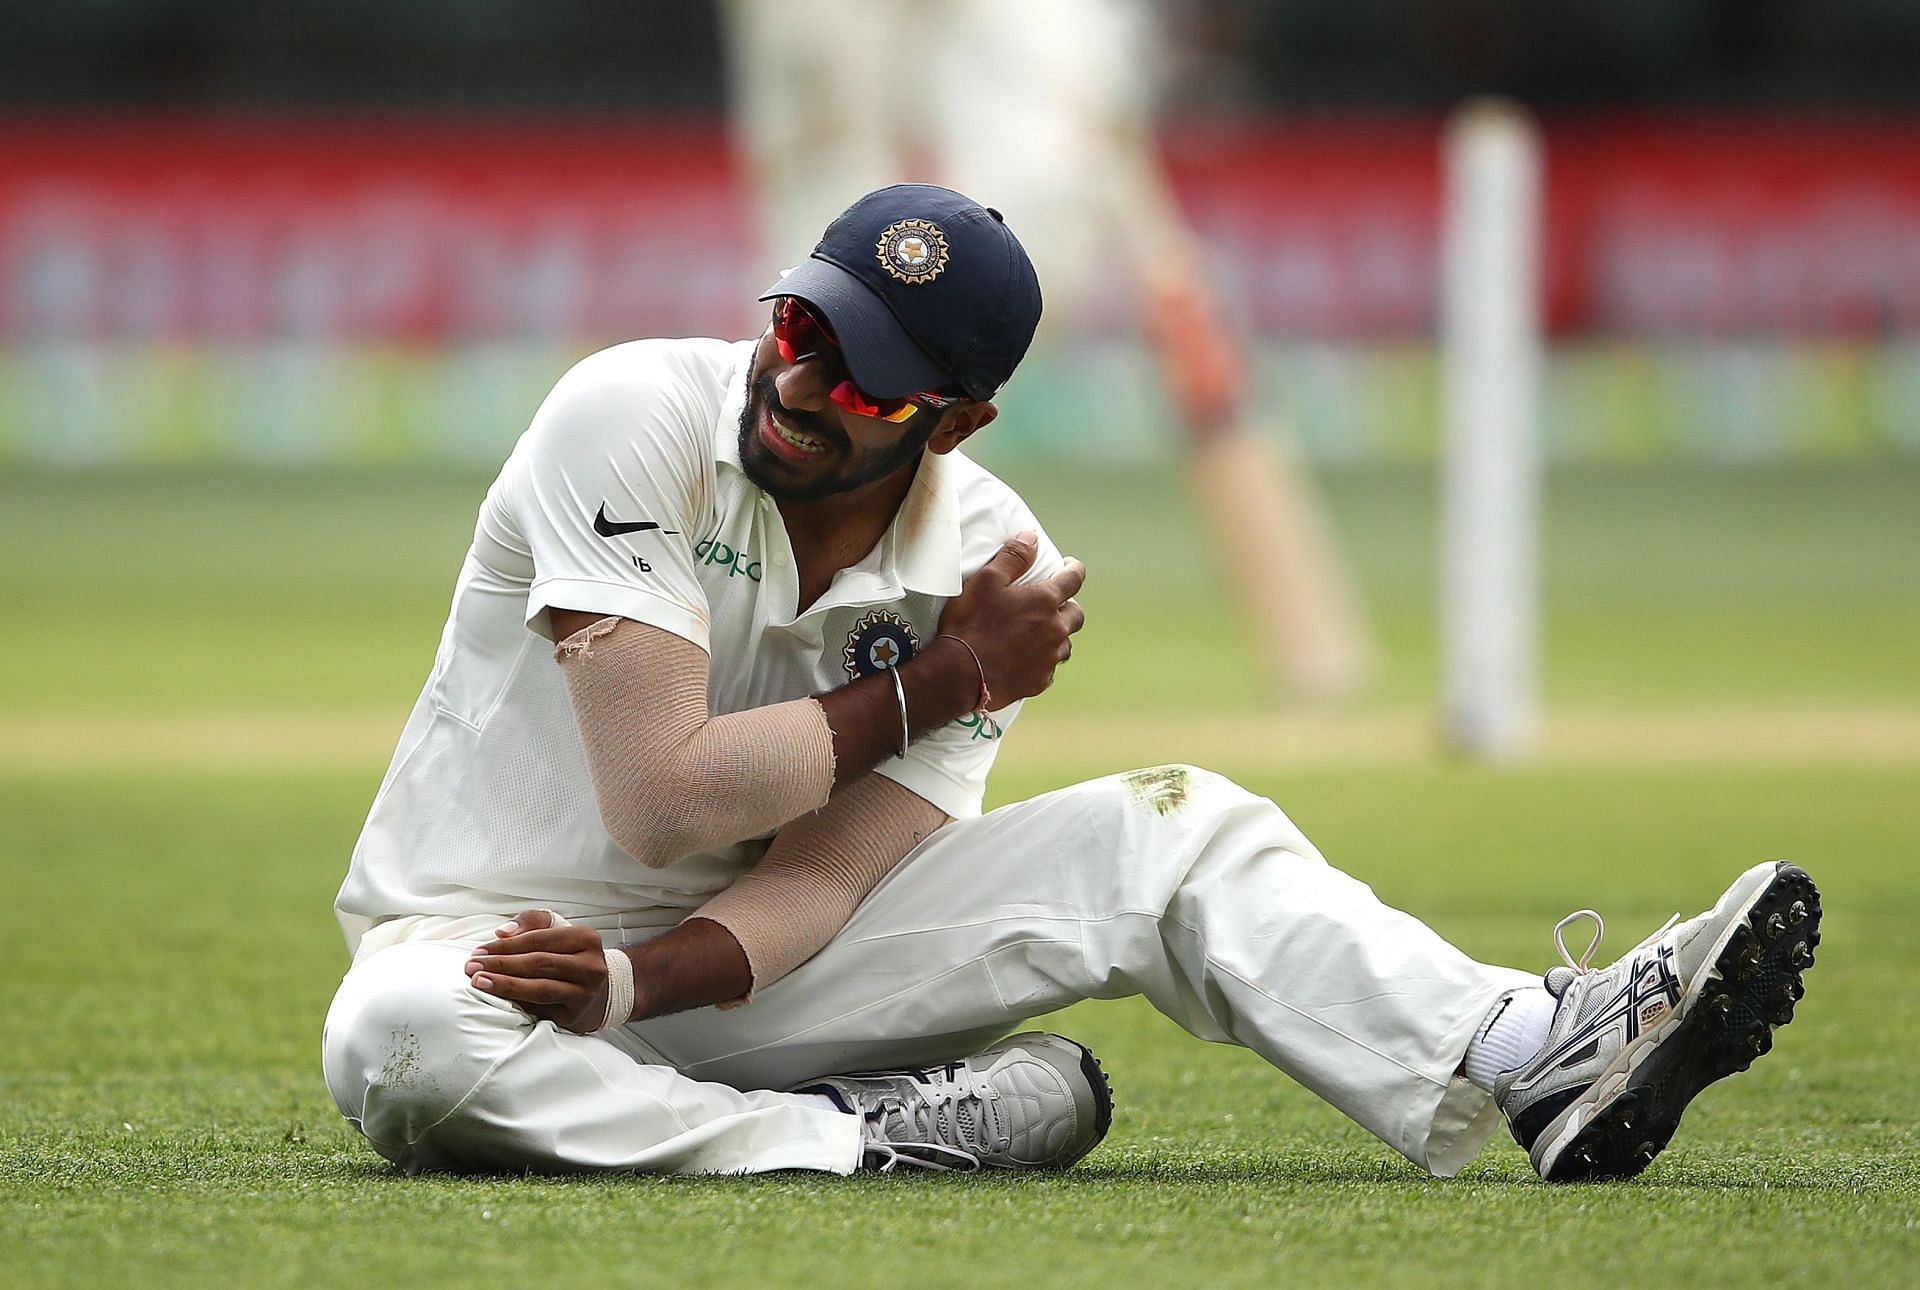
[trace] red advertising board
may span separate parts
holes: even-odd
[[[0,122],[0,339],[197,340],[294,338],[429,343],[451,339],[729,332],[754,284],[743,188],[720,123],[682,120],[611,122],[136,120],[90,118]],[[1546,313],[1555,332],[1642,336],[1861,335],[1920,330],[1920,119],[1804,120],[1612,117],[1547,124]],[[1439,121],[1387,118],[1189,123],[1164,138],[1170,172],[1234,307],[1256,334],[1342,338],[1423,335],[1434,318],[1435,250],[1440,219]]]

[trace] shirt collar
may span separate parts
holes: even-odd
[[[714,428],[714,454],[716,462],[744,475],[738,448],[739,423],[746,400],[748,375],[759,340],[738,342],[735,346],[736,358]]]
[[[876,549],[879,577],[909,591],[942,598],[956,596],[961,588],[961,532],[957,491],[959,483],[952,455],[925,453],[906,497]],[[758,340],[739,342],[738,357],[714,429],[714,461],[739,474],[748,488],[758,495],[760,490],[745,478],[738,447],[739,421],[746,401],[748,376]],[[871,561],[863,561],[861,566],[872,569]]]

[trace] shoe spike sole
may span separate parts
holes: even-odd
[[[1813,963],[1821,913],[1818,891],[1805,870],[1783,862],[1709,969],[1709,978],[1688,1014],[1634,1073],[1628,1088],[1600,1111],[1561,1151],[1548,1176],[1553,1182],[1631,1178],[1649,1166],[1671,1139],[1689,1102],[1711,1083],[1746,1069],[1773,1046],[1772,1030],[1791,1022],[1794,1005],[1805,993],[1801,975]]]

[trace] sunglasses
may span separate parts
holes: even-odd
[[[831,400],[850,413],[897,424],[905,421],[922,408],[937,412],[963,401],[962,397],[927,391],[898,398],[873,398],[863,393],[852,381],[839,345],[826,322],[793,297],[783,297],[774,305],[772,328],[777,349],[784,361],[794,364],[813,357],[820,360],[834,385],[828,393]]]

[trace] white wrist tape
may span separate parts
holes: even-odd
[[[606,1016],[598,1030],[603,1031],[624,1025],[631,1019],[636,1003],[635,979],[631,959],[621,948],[605,947],[604,954],[608,971],[608,1004]]]

